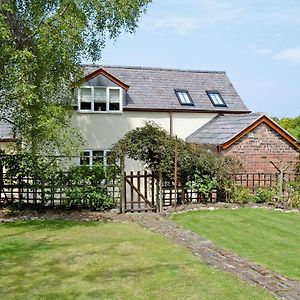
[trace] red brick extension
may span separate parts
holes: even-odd
[[[238,159],[242,162],[243,166],[242,172],[251,173],[277,173],[277,171],[270,161],[271,160],[279,166],[279,162],[283,161],[285,166],[292,163],[286,172],[294,172],[296,164],[297,164],[299,155],[296,148],[265,123],[261,123],[257,127],[230,146],[229,148],[221,150],[221,153],[225,156],[229,156]]]

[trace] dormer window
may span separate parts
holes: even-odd
[[[207,94],[213,105],[219,107],[225,107],[227,106],[224,100],[221,95],[218,91],[206,91]]]
[[[180,104],[183,105],[194,105],[193,101],[188,91],[186,90],[181,90],[177,89],[176,88],[175,93],[178,99]]]
[[[78,92],[78,110],[82,112],[118,112],[122,111],[122,89],[115,87],[92,87],[88,86],[90,87],[85,87],[81,88]]]

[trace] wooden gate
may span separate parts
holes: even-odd
[[[157,181],[153,174],[146,171],[142,172],[138,171],[135,175],[132,171],[128,174],[124,173],[124,194],[125,212],[146,212],[151,211],[156,212],[156,199],[157,185]]]

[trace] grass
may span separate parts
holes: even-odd
[[[225,209],[221,210],[192,212],[174,215],[173,220],[184,227],[189,229],[214,242],[218,245],[230,251],[234,252],[274,271],[295,279],[300,280],[300,213],[287,213],[278,211],[258,209],[249,209],[243,208],[235,210]]]
[[[176,299],[273,299],[266,291],[246,284],[227,274],[209,268],[203,264],[195,257],[184,249],[172,244],[165,239],[137,225],[131,224],[53,221],[31,221],[0,225],[0,294],[2,299]]]

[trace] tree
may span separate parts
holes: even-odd
[[[300,142],[300,116],[293,118],[281,118],[283,119],[277,118],[273,118],[278,124],[286,130],[292,135]]]
[[[281,119],[276,117],[272,118],[282,127],[297,139],[297,140],[300,144],[300,116],[298,116],[294,118],[283,118]],[[297,168],[298,173],[300,173],[300,156],[299,158]],[[300,174],[298,177],[298,181],[300,181]],[[300,148],[299,151],[300,153]]]
[[[0,0],[0,7],[0,118],[7,120],[11,123],[16,134],[22,142],[22,149],[29,151],[34,155],[42,153],[70,155],[80,140],[80,135],[70,125],[73,97],[71,87],[72,83],[78,81],[83,75],[80,66],[80,60],[88,58],[94,60],[99,59],[106,40],[116,38],[122,30],[133,32],[136,27],[140,14],[145,11],[147,5],[151,0],[52,0],[47,1],[35,0]]]

